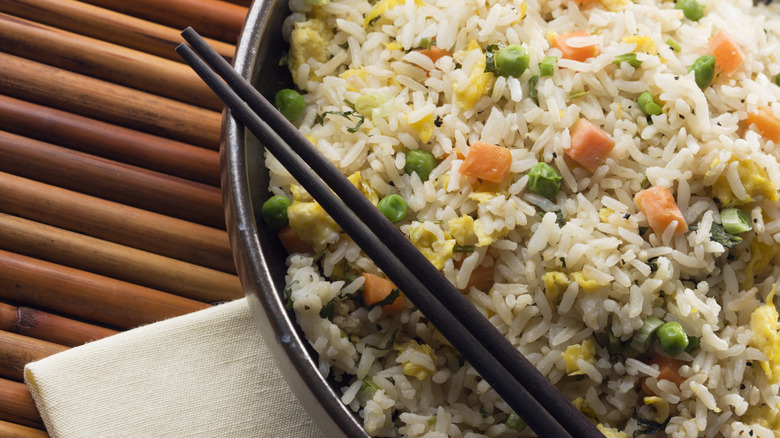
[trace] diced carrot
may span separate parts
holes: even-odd
[[[726,75],[732,75],[742,64],[745,57],[742,49],[726,31],[720,30],[708,43],[709,52],[716,57],[716,63]]]
[[[512,157],[510,152],[507,148],[479,141],[470,146],[468,153],[459,169],[459,173],[495,183],[503,183],[509,174],[512,161]]]
[[[675,201],[672,192],[666,187],[656,186],[639,192],[635,197],[635,203],[645,216],[650,226],[656,235],[661,236],[672,221],[678,221],[674,232],[674,236],[684,233],[688,231],[687,223]]]
[[[571,129],[571,146],[564,151],[568,156],[590,171],[593,172],[604,163],[607,157],[614,147],[615,143],[606,132],[584,119],[579,119]]]
[[[417,49],[420,53],[430,58],[434,65],[441,57],[449,55],[448,51],[440,48],[433,44],[427,49]]]
[[[360,275],[365,279],[363,286],[362,296],[363,302],[367,305],[371,305],[380,302],[385,299],[391,294],[393,290],[398,289],[393,282],[388,279],[369,273],[364,273]],[[401,312],[404,307],[404,298],[402,294],[391,303],[383,305],[382,308],[383,312],[389,314],[396,314]]]
[[[599,48],[597,44],[588,45],[579,47],[569,45],[569,40],[573,38],[587,37],[591,36],[588,32],[581,30],[566,34],[556,35],[553,39],[553,46],[562,51],[562,57],[566,59],[570,59],[582,62],[590,58],[598,56],[600,52]]]
[[[776,143],[780,143],[780,119],[774,115],[771,109],[765,107],[759,109],[757,113],[749,113],[746,120],[748,126],[752,124],[755,125],[759,132],[766,138]]]
[[[679,368],[686,362],[658,354],[651,359],[648,363],[648,365],[658,365],[659,369],[659,375],[657,380],[667,380],[675,384],[678,388],[685,380],[679,373]],[[655,395],[646,383],[647,377],[642,382],[642,388],[647,394]]]
[[[288,254],[301,253],[307,253],[311,251],[311,246],[300,238],[290,226],[285,226],[278,231],[278,236],[281,242]]]

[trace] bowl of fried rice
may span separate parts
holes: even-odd
[[[780,320],[775,302],[780,273],[780,8],[748,1],[692,0],[279,0],[254,2],[238,46],[235,65],[425,256],[544,375],[608,437],[774,437],[780,434]],[[507,404],[257,140],[228,115],[222,154],[228,228],[239,272],[254,315],[288,383],[322,430],[331,436],[476,437],[535,436]]]

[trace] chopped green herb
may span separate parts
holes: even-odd
[[[280,58],[278,62],[278,66],[286,66],[288,62],[289,57],[289,53],[285,51]]]
[[[638,428],[633,432],[633,438],[636,438],[641,435],[653,435],[659,432],[664,431],[671,417],[667,417],[667,418],[663,423],[659,423],[654,421],[645,419],[641,417],[634,411],[633,418],[637,420],[638,424]]]
[[[562,268],[566,269],[567,266],[566,263],[565,257],[559,257],[560,262],[561,260]]]
[[[499,70],[496,64],[495,59],[495,55],[501,48],[501,46],[494,44],[492,44],[487,46],[485,50],[486,62],[484,72],[491,73],[499,77]]]
[[[559,227],[563,227],[566,223],[565,218],[561,210],[555,210],[554,212],[556,215],[556,223]],[[548,213],[547,211],[541,210],[537,213],[540,218],[543,218],[546,213]]]
[[[293,305],[291,297],[292,291],[292,287],[299,281],[295,280],[294,280],[284,288],[283,292],[286,299],[285,309],[292,309]]]
[[[383,306],[392,304],[400,295],[400,290],[396,288],[391,291],[384,299],[373,304],[371,307],[378,306]]]
[[[508,416],[505,424],[508,428],[513,429],[517,431],[521,431],[525,430],[527,426],[524,420],[513,410]]]
[[[617,56],[613,62],[614,64],[619,65],[625,62],[632,66],[634,68],[638,68],[642,66],[642,61],[637,59],[636,53],[627,53],[622,55]]]
[[[737,236],[727,233],[721,224],[713,223],[710,230],[710,239],[722,245],[727,248],[731,248],[737,245],[742,242],[742,237]],[[694,224],[689,227],[690,230],[694,231],[698,230],[698,224]]]
[[[640,186],[641,188],[645,188],[649,187],[650,183],[648,177],[646,176],[645,175],[642,181],[641,180]]]
[[[458,253],[469,253],[474,251],[476,246],[472,245],[461,245],[456,243],[453,249],[453,252]]]
[[[535,75],[530,78],[528,82],[529,86],[529,94],[533,101],[538,105],[539,105],[539,103],[537,91],[537,86],[539,78],[539,75]]]
[[[368,22],[368,26],[373,26],[381,17],[381,15],[378,15],[372,19]]]
[[[431,48],[432,42],[430,38],[422,38],[418,46],[412,49],[413,50],[426,50]]]
[[[490,415],[487,411],[483,410],[485,409],[481,407],[479,408],[479,412],[483,419],[484,418],[488,418]]]
[[[327,319],[332,322],[333,318],[334,311],[335,305],[335,299],[329,302],[324,306],[321,309],[319,314],[320,318]]]
[[[437,416],[435,415],[434,415],[427,420],[427,424],[430,426],[432,426],[436,424],[437,420]]]
[[[355,126],[351,128],[347,128],[347,132],[353,133],[357,132],[365,121],[365,117],[356,110],[354,104],[346,100],[343,102],[350,107],[350,111],[326,111],[321,114],[316,118],[315,122],[321,125],[324,125],[324,120],[327,115],[338,115],[350,119],[353,117],[358,118]]]

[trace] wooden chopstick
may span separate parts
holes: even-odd
[[[213,227],[225,229],[221,193],[218,188],[190,181],[112,161],[9,133],[0,130],[0,170],[83,193]]]
[[[0,172],[0,211],[20,217],[139,249],[231,273],[236,272],[228,237],[224,231],[94,197],[5,173]]]
[[[119,332],[107,328],[67,318],[27,307],[17,307],[0,302],[0,330],[6,331],[69,347],[74,347],[110,336]]]
[[[181,63],[117,45],[9,15],[0,13],[0,38],[3,42],[4,52],[75,72],[202,107],[218,111],[222,111],[222,103],[187,66]]]
[[[261,95],[220,57],[189,27],[182,34],[195,51],[184,44],[177,47],[177,51],[221,98],[237,118],[248,127],[334,219],[394,282],[491,385],[540,436],[568,436],[599,437],[603,436],[588,419],[578,410],[485,318],[476,309],[409,241],[395,226],[391,223],[332,165]],[[198,55],[209,63],[207,67]],[[209,66],[218,72],[218,77]],[[354,212],[360,212],[360,219]]]
[[[176,61],[181,63],[181,59],[173,50],[182,40],[177,29],[137,18],[75,0],[15,0],[0,2],[0,11],[33,21],[138,50]],[[208,40],[210,45],[226,59],[232,59],[235,51],[235,45],[215,40]]]
[[[0,129],[9,132],[147,169],[210,185],[216,187],[220,187],[220,167],[218,151],[199,147],[88,118],[52,108],[0,95]]]
[[[220,271],[80,234],[10,215],[0,213],[0,249],[129,282],[203,302],[219,302],[241,298],[244,294],[237,276]],[[0,317],[0,329],[2,329],[2,317]]]
[[[216,150],[219,148],[221,128],[221,113],[187,104],[79,74],[66,71],[34,61],[0,52],[0,63],[3,67],[3,73],[0,77],[0,93],[23,100],[54,107],[111,123]]]
[[[188,25],[198,26],[202,31],[203,35],[222,41],[235,44],[248,11],[246,7],[232,3],[216,0],[115,0],[83,0],[89,3],[126,14],[153,21],[177,28],[181,28]]]
[[[29,388],[23,383],[17,382],[6,379],[0,379],[0,420],[11,421],[29,427],[43,430],[44,426],[33,400]],[[7,436],[0,433],[0,436]]]

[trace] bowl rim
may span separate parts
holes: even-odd
[[[339,395],[319,371],[316,359],[307,348],[308,343],[282,300],[283,292],[266,263],[273,249],[262,246],[256,221],[247,172],[246,156],[248,139],[244,128],[227,111],[223,113],[222,140],[220,155],[221,182],[228,236],[238,274],[248,302],[253,319],[260,328],[265,342],[282,374],[306,412],[325,435],[336,437],[369,437],[355,415],[340,399]],[[272,11],[280,7],[286,7],[286,0],[254,0],[250,7],[239,38],[234,58],[234,68],[243,77],[250,80],[257,75],[256,69],[262,64],[266,50],[261,44],[263,35],[272,23]]]

